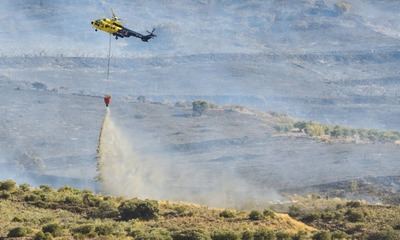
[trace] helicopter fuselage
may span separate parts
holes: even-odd
[[[99,19],[91,22],[92,25],[95,29],[103,31],[114,35],[118,35],[118,32],[124,29],[124,28],[120,22],[116,20],[105,18],[101,19]],[[123,37],[122,35],[121,37]]]

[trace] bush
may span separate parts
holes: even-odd
[[[209,108],[209,106],[207,102],[206,101],[198,100],[193,102],[192,103],[193,116],[201,116],[203,112]]]
[[[6,191],[10,192],[15,190],[16,189],[16,185],[15,181],[11,180],[5,180],[7,181],[0,182],[0,190]]]
[[[352,210],[348,210],[346,213],[346,215],[347,219],[351,222],[360,222],[364,220],[364,216],[363,212],[359,211]]]
[[[81,205],[83,203],[81,198],[78,196],[73,195],[69,196],[66,196],[64,200],[63,201],[64,204],[71,205]]]
[[[114,231],[114,226],[111,224],[103,224],[96,226],[94,231],[99,235],[107,236],[108,235],[112,235]]]
[[[91,224],[85,224],[87,225],[82,225],[77,227],[72,230],[74,234],[75,233],[82,234],[82,235],[86,235],[91,234],[94,230],[94,226]]]
[[[254,238],[254,233],[248,230],[247,230],[243,232],[242,235],[242,240],[253,240]]]
[[[254,221],[259,220],[265,219],[264,218],[263,214],[262,214],[258,211],[254,210],[252,211],[251,211],[249,215],[249,219]]]
[[[292,235],[292,240],[308,240],[309,238],[307,237],[307,233],[303,232],[304,231],[300,231],[297,233],[293,236]]]
[[[53,239],[51,234],[49,233],[44,233],[41,231],[38,232],[34,235],[33,240],[51,240]]]
[[[127,234],[132,237],[136,240],[172,240],[172,238],[169,232],[165,229],[159,228],[157,228],[150,231],[147,231],[143,229],[139,229],[129,230],[131,231]]]
[[[219,215],[220,217],[227,218],[234,218],[235,216],[235,212],[231,210],[223,210]]]
[[[40,196],[39,196],[35,194],[30,194],[28,195],[27,195],[24,197],[24,201],[31,202],[36,202],[41,200]]]
[[[173,240],[209,240],[211,239],[209,234],[206,232],[199,229],[186,229],[178,232],[173,233],[172,236]]]
[[[44,192],[51,192],[52,190],[50,186],[46,185],[40,185],[39,188]]]
[[[0,199],[8,199],[12,196],[11,195],[8,191],[3,190],[1,191],[0,192]]]
[[[42,227],[42,231],[45,233],[50,233],[53,237],[57,237],[62,236],[63,232],[62,227],[55,223],[50,223],[52,224],[48,224]]]
[[[15,222],[23,222],[23,219],[22,219],[18,217],[15,217],[10,221]]]
[[[212,240],[239,240],[240,238],[238,234],[235,232],[226,230],[224,231],[218,231],[213,233],[211,237]]]
[[[302,213],[299,207],[293,205],[289,207],[288,215],[291,217],[299,217]]]
[[[332,239],[348,239],[349,237],[347,234],[341,231],[334,231],[336,232],[332,233]]]
[[[384,230],[384,231],[369,233],[366,239],[367,240],[396,240],[400,239],[400,234],[399,234],[392,230]]]
[[[26,192],[30,190],[30,185],[28,184],[21,184],[20,186],[19,184],[19,189],[24,192]]]
[[[285,232],[277,232],[276,235],[276,239],[279,240],[292,240],[292,238],[290,234]]]
[[[315,221],[321,218],[321,214],[317,213],[311,213],[307,214],[301,218],[302,221],[306,223],[310,223]]]
[[[270,230],[266,229],[258,229],[254,234],[254,240],[275,240],[276,238],[276,236],[274,232]]]
[[[82,198],[82,201],[85,206],[94,207],[99,207],[100,205],[103,201],[101,198],[96,196],[91,193],[85,193]]]
[[[275,213],[271,210],[269,209],[265,209],[263,212],[263,216],[266,217],[271,217],[271,218],[275,217]]]
[[[108,218],[116,218],[119,216],[119,212],[118,209],[113,202],[107,201],[102,201],[104,202],[100,202],[98,207],[94,208],[89,214],[90,217],[97,218],[103,218],[101,219]]]
[[[30,229],[23,227],[17,227],[12,229],[8,232],[7,237],[23,237],[27,236],[30,231]]]
[[[145,103],[146,101],[146,100],[145,96],[138,96],[137,99],[138,102],[141,103]]]
[[[146,200],[142,201],[144,200],[132,199],[134,200],[129,200],[122,203],[118,208],[122,220],[123,220],[127,221],[133,219],[137,219],[148,220],[153,219],[157,217],[159,211],[158,204],[156,201]]]
[[[361,202],[355,201],[349,201],[351,202],[347,202],[346,205],[348,207],[353,208],[357,208],[361,207]]]
[[[323,232],[318,232],[313,235],[312,238],[314,240],[331,240],[332,238],[332,237],[331,233],[326,231],[321,231]]]

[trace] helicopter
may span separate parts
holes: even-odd
[[[148,42],[148,41],[156,36],[154,33],[155,29],[153,28],[151,32],[147,31],[148,34],[146,35],[133,31],[123,26],[120,20],[115,14],[113,10],[111,8],[112,15],[112,19],[108,18],[98,19],[91,22],[91,25],[95,28],[95,32],[96,31],[100,30],[106,32],[115,36],[115,39],[127,37],[131,37],[131,36],[139,38],[144,42]]]

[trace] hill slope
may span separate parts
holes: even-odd
[[[264,214],[249,217],[249,212],[232,210],[214,209],[203,206],[191,204],[133,199],[127,199],[104,196],[95,194],[89,191],[85,191],[64,187],[57,190],[44,186],[34,189],[25,185],[15,186],[12,181],[0,182],[1,195],[0,204],[1,215],[0,220],[0,237],[11,236],[32,236],[42,231],[47,232],[56,237],[94,238],[101,239],[105,237],[122,239],[128,237],[138,239],[210,239],[211,235],[215,240],[225,236],[233,236],[235,240],[244,233],[272,236],[285,233],[289,236],[301,232],[308,234],[315,231],[315,229],[295,220],[284,214],[280,214],[268,211]],[[15,233],[9,231],[16,228]]]

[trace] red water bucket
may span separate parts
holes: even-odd
[[[108,107],[111,101],[111,96],[109,95],[105,95],[104,98],[104,102],[106,106],[107,107]]]

